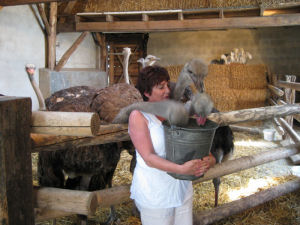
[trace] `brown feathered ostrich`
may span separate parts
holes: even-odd
[[[80,147],[78,148],[73,147],[56,151],[43,151],[39,153],[38,166],[38,179],[41,186],[93,191],[111,187],[113,175],[120,157],[121,147],[119,143],[109,143],[100,145]],[[33,87],[37,94],[41,109],[47,108],[47,110],[52,111],[85,112],[97,112],[104,123],[110,123],[112,119],[118,113],[120,108],[137,101],[142,101],[140,94],[133,86],[124,83],[114,85],[110,87],[102,89],[97,89],[92,87],[82,86],[72,87],[56,92],[44,101],[43,97],[37,85],[34,80],[34,74],[35,66],[28,64],[26,69]],[[131,141],[126,142],[122,142],[123,148],[127,149],[131,149]],[[114,210],[111,206],[111,216],[106,223],[111,222],[114,218]],[[80,215],[81,224],[87,223],[87,218]]]

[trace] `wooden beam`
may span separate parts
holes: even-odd
[[[31,150],[30,136],[31,106],[31,98],[1,97],[0,100],[0,179],[0,224],[12,225],[15,224],[34,225],[34,220],[33,200],[32,183]]]
[[[0,3],[1,6],[13,6],[17,5],[32,4],[42,3],[57,2],[61,2],[74,1],[76,0],[1,0]]]
[[[281,196],[297,190],[300,188],[300,179],[298,178],[280,185],[259,192],[235,201],[228,203],[226,203],[216,208],[209,210],[199,212],[194,215],[194,225],[203,225],[212,224],[222,219],[236,214],[264,203],[272,200]]]
[[[71,148],[75,146],[77,147],[102,144],[131,140],[128,133],[128,129],[125,130],[117,131],[116,132],[104,134],[99,136],[91,137],[77,137],[71,138],[67,140],[64,139],[59,142],[53,143],[54,144],[49,144],[45,143],[43,146],[43,142],[39,143],[39,146],[32,148],[32,152],[36,152],[48,150],[46,151],[52,151],[62,149]],[[60,140],[59,138],[55,138],[52,140]]]
[[[214,113],[209,114],[207,118],[217,123],[222,126],[225,125],[252,121],[269,119],[275,117],[280,117],[299,113],[300,109],[300,104],[286,104],[288,105],[274,106],[262,107],[258,108],[246,109],[228,112],[224,112]],[[283,106],[288,106],[286,107]]]
[[[90,32],[86,31],[82,33],[81,34],[73,44],[65,53],[55,67],[56,72],[57,71],[60,71],[64,65],[65,65],[72,54],[77,48],[87,35]]]
[[[50,5],[50,17],[49,19],[50,33],[48,36],[48,65],[47,65],[50,70],[53,70],[55,66],[56,62],[56,34],[57,16],[57,2],[51,2]]]
[[[35,189],[35,207],[39,208],[42,211],[53,210],[65,212],[74,214],[89,215],[94,215],[97,207],[97,197],[95,193],[86,191],[78,190],[71,190],[55,188],[47,187],[43,187],[41,188]]]
[[[300,151],[300,143],[294,145],[290,145],[283,147],[273,148],[272,150],[261,152],[261,153],[249,156],[245,156],[237,159],[227,161],[220,164],[217,164],[206,172],[203,177],[193,181],[193,184],[210,180],[214,178],[223,176],[237,172],[257,166],[263,164],[281,159],[286,158],[299,153]]]
[[[40,16],[41,17],[44,24],[44,25],[46,32],[47,35],[50,35],[50,26],[45,12],[44,8],[41,3],[39,4],[37,4],[37,6]]]
[[[284,95],[284,91],[275,86],[274,86],[270,84],[267,85],[269,86],[267,86],[270,91],[277,96],[282,97]]]
[[[70,3],[69,1],[63,11],[64,14],[67,15],[71,14],[72,11],[77,2],[78,1],[70,1]],[[59,24],[65,23],[66,22],[66,18],[67,17],[63,16],[59,18]]]
[[[291,26],[300,25],[300,14],[292,14],[288,15],[282,15],[266,17],[251,17],[231,18],[227,18],[219,19],[221,18],[211,19],[189,19],[181,20],[159,21],[128,21],[102,22],[80,22],[80,21],[76,23],[76,30],[79,31],[107,32],[151,32],[174,31],[181,31],[202,30],[223,29],[246,28],[272,27]]]
[[[277,85],[280,87],[293,89],[299,91],[300,91],[300,83],[298,82],[293,82],[281,81],[277,81]]]
[[[100,125],[100,121],[99,117],[97,113],[89,112],[65,112],[43,111],[36,111],[32,113],[32,123],[31,132],[35,133],[50,134],[56,135],[81,136],[93,136],[98,134]]]

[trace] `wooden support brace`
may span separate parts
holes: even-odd
[[[56,71],[60,71],[64,65],[65,65],[72,54],[77,48],[84,39],[89,32],[87,31],[86,31],[82,33],[81,34],[69,49],[67,50],[58,63],[55,68]]]
[[[66,112],[40,111],[32,112],[32,125],[31,132],[35,133],[52,134],[58,135],[77,136],[92,136],[96,135],[99,131],[100,125],[100,121],[99,117],[97,113],[83,112]]]
[[[37,4],[37,7],[40,15],[44,24],[44,25],[46,32],[47,35],[50,35],[50,27],[45,11],[43,6],[40,2],[40,4]]]
[[[143,13],[142,16],[142,21],[149,21],[149,17],[148,14]]]
[[[184,20],[184,16],[182,11],[180,12],[178,12],[178,20]]]
[[[114,17],[111,15],[106,15],[106,21],[109,22],[113,22],[114,21]]]
[[[268,88],[271,92],[277,96],[282,97],[284,95],[284,91],[275,86],[269,84],[268,87]]]
[[[244,198],[231,202],[210,210],[199,212],[194,215],[194,225],[202,225],[211,224],[218,221],[222,219],[244,211],[264,203],[272,200],[281,196],[297,190],[300,188],[300,180],[299,178],[292,181],[287,182],[271,188],[259,192]]]
[[[290,125],[287,121],[282,118],[278,118],[278,121],[284,129],[289,135],[290,138],[296,143],[300,143],[300,138],[299,136]],[[299,165],[300,163],[300,154],[297,154],[290,157],[291,160],[294,164]]]

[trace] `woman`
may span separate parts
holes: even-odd
[[[215,158],[211,155],[203,158],[203,160],[199,159],[192,160],[180,165],[176,164],[165,159],[166,154],[164,140],[164,133],[162,123],[164,118],[140,111],[135,110],[131,112],[129,119],[129,133],[132,141],[136,149],[137,162],[134,173],[131,188],[131,197],[135,202],[141,214],[141,220],[143,225],[151,225],[158,224],[163,225],[180,224],[191,225],[192,221],[193,189],[191,181],[181,180],[176,179],[167,174],[167,172],[190,175],[200,176],[204,174],[209,168],[215,164]],[[170,95],[170,90],[168,86],[169,79],[169,75],[166,69],[157,66],[151,67],[150,66],[143,69],[140,73],[137,86],[145,101],[153,102],[162,101],[168,99]]]

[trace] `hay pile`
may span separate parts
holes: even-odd
[[[95,12],[124,11],[132,11],[155,10],[180,9],[188,9],[211,8],[218,8],[241,7],[258,7],[260,3],[264,7],[277,7],[281,3],[294,2],[291,0],[281,0],[263,1],[251,0],[225,0],[227,1],[220,0],[209,0],[211,1],[203,0],[180,0],[182,1],[170,0],[161,1],[159,0],[143,0],[139,1],[133,0],[125,0],[121,1],[117,0],[108,0],[104,1],[94,0],[79,0],[79,3],[85,3],[84,12]]]
[[[224,65],[210,64],[208,75],[204,82],[206,91],[212,98],[217,109],[222,112],[250,108],[261,107],[265,106],[265,102],[267,98],[267,85],[266,74],[267,68],[263,65],[256,65],[234,64]],[[166,68],[170,75],[171,81],[176,81],[179,74],[184,65],[166,66]]]
[[[277,161],[246,170],[222,177],[221,180],[219,203],[221,205],[240,198],[288,181],[295,178],[287,173],[289,169],[284,160]],[[213,225],[230,225],[234,224],[239,225],[245,224],[250,225],[263,225],[267,224],[288,225],[293,225],[300,224],[300,191],[288,194],[244,212],[217,222]],[[234,132],[235,142],[235,149],[234,158],[256,154],[279,146],[278,142],[268,142],[258,135],[248,135],[244,133],[238,133]],[[211,181],[207,181],[194,186],[194,212],[201,210],[213,209],[214,199],[214,189]],[[126,151],[123,151],[114,176],[113,185],[130,184],[132,178],[129,172],[129,168],[131,157]],[[140,219],[136,217],[132,216],[132,202],[129,201],[116,206],[117,214],[119,221],[115,224],[124,225],[141,225]],[[99,221],[104,221],[109,213],[109,208],[97,209],[97,215],[91,219],[96,223],[93,224],[99,224]],[[56,225],[68,225],[73,224],[75,217],[65,217],[56,219]],[[52,221],[44,221],[35,224],[40,225],[51,225]],[[34,168],[36,168],[36,154],[34,154],[33,161]],[[253,183],[255,183],[255,188],[251,189]],[[34,174],[37,172],[34,169]]]

